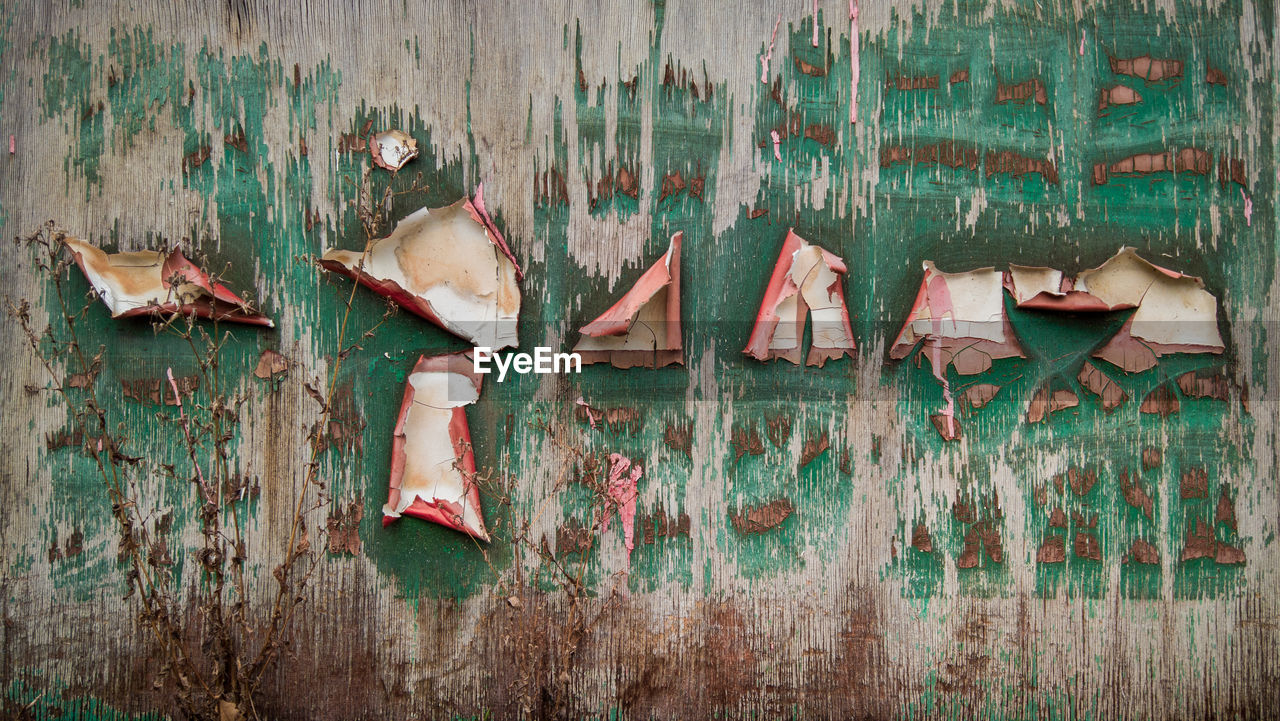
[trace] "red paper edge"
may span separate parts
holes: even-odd
[[[672,236],[670,247],[632,286],[625,294],[607,310],[580,330],[583,335],[595,337],[617,335],[622,335],[629,331],[641,307],[651,299],[659,290],[669,285],[675,292],[674,312],[676,325],[674,341],[679,342],[679,260],[682,231]],[[667,342],[671,342],[672,293],[668,292],[667,310],[668,330]]]
[[[394,429],[388,504],[393,507],[398,504],[405,463],[404,447],[407,441],[403,427],[414,397],[413,387],[406,378],[405,389]],[[418,498],[402,514],[416,517],[460,531],[487,542],[489,538],[484,528],[470,528],[455,520],[461,517],[462,509],[446,502],[433,505]],[[471,356],[464,352],[437,356],[420,356],[411,372],[451,372],[463,375],[470,379],[479,394],[483,377],[475,373]],[[460,459],[464,479],[474,478],[476,469],[468,423],[464,407],[453,408],[449,431],[455,454]],[[467,481],[467,501],[479,515],[481,508],[478,487],[474,482]],[[383,527],[392,524],[398,518],[383,513]]]
[[[171,314],[194,315],[199,318],[233,322],[264,327],[274,327],[273,321],[263,314],[256,312],[247,312],[248,304],[221,284],[211,284],[207,275],[182,255],[180,251],[174,250],[162,265],[162,279],[176,255],[179,267],[195,271],[195,279],[183,271],[184,278],[212,293],[216,301],[235,306],[231,309],[219,309],[214,302],[206,301],[184,304],[171,302],[141,306],[112,316],[126,318]],[[77,266],[88,281],[89,277],[81,253],[69,244],[63,246],[71,253]]]
[[[490,239],[510,261],[515,268],[517,280],[523,280],[524,274],[519,263],[507,243],[504,236],[498,228],[485,208],[483,198],[483,183],[479,183],[473,197],[467,199],[465,207],[474,220],[482,225],[489,231]]]
[[[768,346],[780,317],[775,312],[783,291],[789,281],[788,275],[792,264],[792,257],[803,240],[789,228],[761,302],[756,321],[746,347],[743,352],[762,361],[769,360],[771,355]]]

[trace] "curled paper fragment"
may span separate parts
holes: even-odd
[[[1011,265],[1004,285],[1020,308],[1065,312],[1102,312],[1137,309],[1118,333],[1093,355],[1131,372],[1143,371],[1155,366],[1157,358],[1170,353],[1221,353],[1224,349],[1217,322],[1217,299],[1205,290],[1201,279],[1155,265],[1138,256],[1134,248],[1122,247],[1114,256],[1096,268],[1080,272],[1074,280],[1055,269]]]
[[[944,379],[946,365],[953,365],[961,375],[972,375],[986,371],[995,359],[1024,356],[1005,311],[1003,301],[1003,274],[991,268],[959,273],[946,273],[938,270],[931,261],[925,261],[923,279],[910,315],[890,349],[891,359],[903,359],[923,342],[922,354],[929,359],[937,376]]]
[[[683,363],[680,294],[680,258],[682,235],[679,231],[671,237],[668,251],[637,280],[635,284],[613,306],[581,329],[582,338],[573,350],[581,356],[583,363],[609,362],[620,369],[641,366],[654,368]]]
[[[388,503],[383,508],[383,526],[388,525],[404,515],[414,516],[461,531],[483,541],[489,540],[481,512],[478,488],[475,481],[476,469],[468,423],[464,408],[478,400],[482,377],[474,373],[472,360],[468,354],[459,353],[445,356],[420,357],[408,378],[394,433]]]
[[[826,361],[841,358],[855,349],[843,286],[843,276],[848,270],[842,259],[820,247],[807,242],[789,229],[763,297],[756,321],[744,353],[762,361],[781,358],[798,365],[800,361],[806,316],[812,321],[812,344],[805,363],[821,367]]]
[[[521,301],[518,280],[523,276],[515,258],[483,206],[482,186],[471,200],[466,198],[444,208],[418,210],[400,221],[389,236],[371,241],[363,252],[335,249],[326,250],[320,262],[323,267],[347,276],[473,344],[496,350],[517,345],[517,319]]]
[[[1064,312],[1106,312],[1129,309],[1137,306],[1120,299],[1113,299],[1115,303],[1109,303],[1101,298],[1075,287],[1076,281],[1064,275],[1062,271],[1045,267],[1011,265],[1005,280],[1005,286],[1019,308]]]
[[[378,167],[392,171],[398,170],[410,161],[418,156],[417,142],[407,134],[396,129],[373,134],[369,140],[369,148],[373,161]]]
[[[99,297],[110,310],[113,318],[155,315],[191,314],[202,318],[274,327],[271,320],[251,307],[248,303],[200,269],[177,250],[167,253],[152,251],[138,251],[109,254],[86,242],[72,237],[64,237],[64,242],[79,267]]]
[[[610,464],[607,492],[603,514],[602,532],[606,532],[614,510],[617,511],[623,526],[624,542],[626,548],[629,568],[631,554],[634,549],[634,521],[636,513],[636,501],[638,494],[637,484],[643,473],[643,467],[620,453],[611,453],[609,458]]]
[[[1115,336],[1093,355],[1131,372],[1140,372],[1153,367],[1161,356],[1173,353],[1221,353],[1225,349],[1218,326],[1216,297],[1205,290],[1201,279],[1157,266],[1139,257],[1133,248],[1124,247],[1114,256],[1097,268],[1079,273],[1074,288],[1092,295],[1111,307],[1137,307]]]

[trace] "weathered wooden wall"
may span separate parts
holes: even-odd
[[[340,137],[373,126],[406,128],[425,149],[411,167],[428,187],[397,199],[395,216],[453,201],[483,181],[486,200],[526,266],[521,346],[564,347],[665,249],[670,232],[685,231],[686,365],[653,371],[590,367],[580,376],[489,381],[471,420],[479,465],[499,475],[512,503],[485,502],[496,539],[486,552],[456,532],[408,519],[382,529],[391,430],[406,373],[419,353],[463,348],[460,340],[402,313],[350,357],[341,377],[346,437],[323,457],[334,505],[312,514],[319,529],[335,509],[364,504],[356,553],[328,553],[313,583],[293,645],[262,693],[269,718],[500,717],[566,708],[575,716],[704,717],[711,714],[822,717],[1270,717],[1280,708],[1277,378],[1277,7],[1267,0],[1205,3],[864,2],[861,8],[857,124],[850,125],[849,11],[845,0],[766,2],[480,3],[142,2],[0,3],[0,235],[26,234],[46,220],[106,246],[132,250],[169,240],[206,254],[278,320],[275,331],[236,330],[227,361],[251,400],[239,426],[237,469],[260,487],[248,529],[254,586],[267,599],[317,411],[301,383],[328,372],[346,287],[297,258],[363,242],[351,203],[368,157],[340,151]],[[151,653],[124,595],[107,501],[79,449],[52,442],[69,422],[13,322],[5,320],[0,445],[0,552],[3,556],[1,679],[11,714],[100,718],[165,708],[150,690]],[[1004,395],[964,420],[964,439],[944,444],[927,419],[942,395],[926,364],[888,361],[886,349],[911,306],[925,258],[951,271],[1013,262],[1075,270],[1096,265],[1122,245],[1202,278],[1220,301],[1226,354],[1169,359],[1151,372],[1118,377],[1132,400],[1109,414],[1092,398],[1036,427],[1024,423],[1027,398],[1056,373],[1071,381],[1087,352],[1115,327],[1013,316],[1032,357],[993,368]],[[845,258],[858,355],[819,369],[757,363],[740,354],[787,226]],[[192,371],[181,343],[94,309],[85,322],[90,343],[108,348],[100,385],[143,455],[166,458],[175,444],[155,431],[159,407],[120,397],[121,381]],[[630,562],[615,524],[586,556],[566,552],[569,522],[590,523],[591,497],[561,476],[569,462],[562,442],[589,455],[619,451],[644,460],[636,548]],[[1093,163],[1190,144],[1244,163],[1243,183],[1190,174],[1089,181]],[[1059,178],[880,161],[887,148],[945,141],[1054,161]],[[1100,114],[1097,92],[1117,80],[1107,58],[1147,55],[1184,61],[1183,76],[1159,84],[1132,80],[1144,102]],[[1185,397],[1169,418],[1138,412],[1145,393],[1183,372],[1224,365],[1236,388],[1226,401]],[[1062,506],[1099,540],[1100,558],[1037,563],[1052,508]],[[1211,519],[1224,492],[1235,508],[1235,527],[1213,523],[1217,540],[1243,549],[1243,566],[1179,558],[1196,518]],[[510,520],[533,520],[532,535],[587,573],[585,598],[567,596],[535,552],[510,543]],[[0,289],[48,315],[49,291],[23,248],[0,250]],[[182,483],[137,488],[158,515],[175,508],[177,545],[195,532]],[[1004,553],[959,567],[974,518],[994,529]],[[761,533],[733,521],[736,513],[785,498],[795,513]],[[1038,77],[1047,102],[993,104],[997,85]],[[297,363],[279,387],[248,374],[267,347]],[[1156,502],[1150,519],[1122,499],[1121,473],[1141,474]],[[575,398],[635,415],[595,431],[575,413]],[[638,178],[638,193],[596,200],[597,181],[625,166]],[[1093,489],[1055,491],[1053,480],[1073,467],[1098,474]],[[1205,498],[1182,498],[1180,477],[1195,467],[1209,476]],[[1159,548],[1159,565],[1134,565],[1127,551],[1139,536]],[[383,306],[361,291],[352,322],[371,327]],[[829,141],[783,133],[776,159],[769,131],[798,122]],[[938,89],[902,90],[885,79],[938,76]],[[801,468],[805,442],[826,433],[831,449]],[[756,429],[763,453],[738,456],[736,440]],[[689,188],[663,198],[663,178],[678,171]],[[580,641],[565,633],[576,613],[592,622]],[[932,551],[910,546],[918,523],[930,531]],[[1210,65],[1225,72],[1226,85],[1205,82]],[[688,429],[688,455],[668,436]]]

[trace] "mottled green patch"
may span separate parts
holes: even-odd
[[[1251,456],[1252,420],[1222,453],[1226,403],[1181,397],[1181,411],[1166,419],[1137,411],[1145,394],[1187,370],[1228,362],[1266,370],[1265,354],[1171,358],[1142,375],[1099,366],[1129,393],[1129,403],[1109,413],[1074,380],[1086,357],[1125,317],[1062,318],[1008,309],[1029,358],[999,362],[981,378],[946,377],[957,392],[976,379],[1002,386],[996,402],[961,416],[964,444],[944,444],[928,419],[945,401],[928,364],[889,363],[882,382],[893,387],[906,440],[864,458],[844,447],[854,363],[841,359],[821,369],[750,360],[741,354],[787,228],[843,257],[851,269],[844,285],[861,353],[891,341],[912,303],[925,258],[950,271],[1014,262],[1075,271],[1098,264],[1123,244],[1204,280],[1226,302],[1255,297],[1271,283],[1273,178],[1258,173],[1253,227],[1245,226],[1239,186],[1189,174],[1090,180],[1093,164],[1185,142],[1235,155],[1247,100],[1275,92],[1263,82],[1204,86],[1204,68],[1239,66],[1224,44],[1191,42],[1190,37],[1230,38],[1234,6],[1214,14],[1188,10],[1179,26],[1117,6],[1096,11],[1082,56],[1078,31],[1059,10],[958,3],[943,28],[915,16],[898,18],[884,38],[863,39],[858,126],[848,124],[851,66],[844,26],[819,23],[819,47],[811,46],[812,19],[789,28],[791,57],[775,53],[768,82],[754,84],[749,98],[727,98],[727,84],[661,54],[662,4],[646,62],[604,78],[584,77],[556,101],[551,137],[530,140],[536,160],[533,233],[511,241],[526,256],[521,345],[573,344],[577,329],[611,304],[683,231],[686,367],[624,371],[597,365],[561,382],[560,397],[637,411],[635,430],[589,430],[564,403],[533,402],[537,376],[490,382],[470,415],[478,463],[493,476],[484,504],[496,541],[485,549],[456,532],[408,518],[381,529],[394,419],[406,373],[418,354],[461,350],[465,343],[407,313],[398,314],[349,358],[338,381],[349,389],[360,445],[325,451],[322,474],[336,498],[364,498],[363,550],[409,597],[462,598],[486,590],[511,562],[511,520],[533,516],[543,500],[518,493],[552,453],[544,422],[571,426],[586,457],[621,452],[645,464],[629,585],[635,591],[692,583],[699,570],[714,589],[714,568],[694,569],[693,544],[710,542],[727,569],[760,584],[807,564],[834,564],[850,517],[874,494],[857,479],[901,453],[900,471],[887,489],[901,505],[890,575],[900,574],[911,596],[941,595],[946,568],[966,552],[976,523],[1002,539],[1004,553],[1022,538],[1033,551],[1049,533],[1063,533],[1068,558],[1058,567],[1036,569],[1037,594],[1097,598],[1113,593],[1106,568],[1121,563],[1120,594],[1144,598],[1161,593],[1160,570],[1123,560],[1135,537],[1150,539],[1164,558],[1178,558],[1187,528]],[[359,249],[365,240],[353,203],[369,160],[339,139],[394,125],[414,135],[423,154],[401,174],[372,171],[372,191],[397,191],[390,223],[418,208],[452,203],[479,183],[475,138],[469,138],[466,160],[438,156],[422,118],[400,107],[338,107],[339,72],[328,64],[290,69],[265,44],[249,53],[158,43],[149,29],[116,29],[98,55],[73,33],[49,40],[41,106],[46,121],[64,123],[76,139],[66,156],[67,187],[101,188],[104,153],[124,156],[159,137],[176,136],[169,182],[206,200],[187,241],[237,288],[258,288],[262,306],[290,332],[237,329],[223,365],[227,378],[245,379],[265,347],[290,353],[292,331],[318,355],[333,358],[350,283],[318,276],[301,258],[335,246]],[[159,410],[120,399],[120,381],[191,363],[177,338],[153,335],[146,323],[112,321],[97,307],[84,325],[86,345],[107,345],[107,371],[97,380],[140,452],[169,460],[177,449],[155,431]],[[712,403],[719,424],[700,433],[729,447],[735,427],[757,429],[765,452],[717,459],[720,511],[693,514],[690,536],[657,537],[653,512],[686,513],[688,478],[708,470],[663,442],[668,426],[693,423],[696,403]],[[569,253],[567,189],[587,182],[595,219],[653,217],[650,237],[613,286],[585,276]],[[47,453],[56,481],[45,534],[64,543],[86,505],[104,503],[88,459],[68,447]],[[728,230],[714,234],[712,210],[724,137],[748,132],[764,180],[750,205],[734,209]],[[1144,102],[1100,115],[1098,88],[1117,82],[1107,59],[1148,53],[1187,59],[1181,80],[1137,85]],[[945,141],[974,152],[974,167],[890,162],[866,185],[885,147],[920,147]],[[1173,566],[1180,598],[1227,593],[1238,585],[1239,571],[1197,561]],[[1170,448],[1164,468],[1143,473],[1154,502],[1152,519],[1123,500],[1119,479],[1149,444]],[[958,569],[961,594],[1008,595],[1010,559],[996,560],[982,541],[974,567]],[[110,574],[111,555],[100,550],[58,562],[55,583],[84,593]],[[1033,427],[1026,423],[1026,401],[1046,382],[1073,388],[1082,404]],[[600,504],[571,469],[554,499],[561,517],[592,526]],[[1042,459],[1053,455],[1099,476],[1090,491],[1036,494],[1053,480]],[[733,512],[785,498],[795,511],[774,528],[743,535],[732,523]],[[1181,464],[1204,463],[1215,448],[1208,500],[1177,498]],[[1005,151],[1054,162],[1058,179],[1001,171],[987,155]],[[362,289],[352,300],[352,333],[374,326],[386,305]],[[161,494],[180,528],[191,523],[188,488],[175,480]],[[1035,77],[1047,98],[995,104],[998,88]],[[927,499],[905,493],[926,468],[946,468],[945,492]],[[708,359],[725,399],[690,391],[690,370]],[[289,147],[271,147],[262,121],[280,106],[287,107]],[[800,469],[794,450],[822,430],[830,434],[831,448]],[[590,590],[611,584],[598,547],[585,559]],[[636,178],[653,173],[653,194],[618,193],[621,168]],[[339,154],[333,174],[316,179],[309,153]],[[1074,557],[1076,536],[1094,535],[1102,561]],[[911,548],[913,526],[927,516],[933,551]],[[584,28],[565,26],[562,53],[580,55]],[[774,445],[767,424],[785,415],[793,437]],[[318,217],[312,204],[317,192],[340,207],[336,217]],[[1001,498],[995,479],[1010,468],[1019,491]],[[282,404],[266,401],[272,424],[296,423]],[[87,232],[110,245],[126,243],[107,225]],[[599,544],[614,557],[620,533],[613,524]],[[1217,542],[1243,544],[1223,523],[1213,525]],[[110,538],[106,525],[83,522],[86,537]],[[956,501],[976,504],[975,520],[957,518]],[[1047,524],[1058,505],[1069,516],[1065,530]],[[298,481],[244,469],[280,487]],[[935,87],[903,88],[914,78],[934,76]],[[754,110],[744,122],[732,116],[743,103]],[[299,368],[296,381],[325,374]],[[420,60],[418,40],[404,50]],[[1265,151],[1251,162],[1271,167]],[[608,117],[617,118],[610,148]],[[607,174],[614,192],[599,193]]]
[[[52,721],[64,719],[93,719],[97,721],[158,721],[166,717],[157,713],[136,714],[123,711],[99,699],[88,697],[69,684],[45,679],[42,672],[33,670],[25,674],[15,673],[26,678],[13,680],[5,690],[4,709],[16,718],[32,718]]]

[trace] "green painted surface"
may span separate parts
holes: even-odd
[[[1190,52],[1189,68],[1180,80],[1143,86],[1144,104],[1100,120],[1093,110],[1094,87],[1111,75],[1105,58],[1091,42],[1083,60],[1075,59],[1076,35],[1050,23],[1032,30],[1005,12],[982,24],[976,6],[941,36],[898,24],[883,45],[902,48],[901,58],[879,55],[880,43],[862,52],[862,113],[886,145],[946,138],[984,150],[1047,151],[1051,130],[1081,142],[1060,164],[1060,184],[925,165],[894,165],[882,171],[874,194],[874,224],[831,217],[856,177],[848,170],[878,161],[846,131],[834,147],[806,138],[786,137],[779,171],[767,178],[755,205],[772,213],[751,221],[746,207],[726,233],[711,234],[711,212],[727,97],[661,84],[666,63],[654,51],[645,67],[620,69],[620,78],[655,83],[653,161],[657,173],[706,178],[702,199],[684,191],[662,200],[643,198],[655,229],[640,266],[625,270],[617,289],[584,281],[566,250],[567,209],[556,198],[540,200],[538,237],[517,244],[545,243],[543,263],[528,263],[521,345],[536,345],[550,323],[579,326],[604,307],[664,249],[668,233],[684,230],[689,360],[712,353],[717,377],[738,390],[731,416],[764,434],[767,419],[786,415],[798,435],[840,424],[844,399],[853,389],[847,360],[820,369],[756,363],[740,355],[790,214],[798,233],[844,257],[854,270],[845,281],[857,338],[864,347],[894,331],[911,305],[923,258],[951,270],[1016,261],[1075,269],[1095,265],[1126,243],[1153,257],[1193,245],[1190,230],[1215,203],[1225,208],[1222,235],[1260,255],[1261,262],[1240,265],[1237,253],[1189,253],[1179,268],[1202,276],[1219,297],[1236,298],[1267,285],[1272,248],[1261,229],[1246,229],[1233,184],[1222,190],[1212,177],[1116,179],[1102,188],[1087,183],[1087,160],[1156,143],[1167,115],[1203,147],[1230,151],[1224,128],[1240,113],[1228,90],[1203,87],[1194,68],[1205,61],[1158,18],[1098,14],[1101,29],[1123,21],[1129,32],[1098,40],[1120,53],[1136,27],[1170,37],[1154,54]],[[417,138],[425,153],[411,166],[427,188],[397,199],[395,215],[452,201],[474,183],[460,164],[435,157],[428,127],[404,110],[334,108],[339,77],[328,66],[309,69],[296,87],[266,46],[249,55],[156,44],[149,30],[117,30],[106,53],[96,56],[71,33],[49,41],[43,108],[48,117],[79,127],[80,145],[69,150],[67,176],[92,194],[104,141],[126,156],[140,132],[168,124],[184,134],[184,154],[208,144],[221,161],[187,169],[182,183],[209,198],[209,215],[195,223],[213,267],[227,263],[233,287],[262,287],[265,311],[307,325],[315,349],[332,348],[345,286],[322,280],[294,257],[321,251],[319,230],[303,231],[314,182],[339,201],[351,199],[368,157],[343,152],[335,178],[315,179],[295,146],[282,152],[283,167],[268,165],[261,122],[267,108],[288,104],[292,137],[307,137],[312,152],[334,152],[341,134],[398,124]],[[902,390],[898,412],[911,423],[905,457],[951,456],[966,493],[989,494],[987,457],[1014,465],[1050,444],[1080,448],[1077,464],[1100,468],[1104,482],[1077,506],[1100,515],[1105,555],[1121,553],[1120,525],[1136,524],[1108,478],[1135,464],[1134,451],[1150,439],[1171,449],[1156,488],[1171,488],[1180,464],[1219,450],[1224,403],[1183,398],[1183,412],[1165,421],[1136,412],[1146,391],[1186,370],[1246,359],[1193,356],[1169,359],[1147,373],[1128,376],[1100,363],[1132,400],[1108,414],[1073,381],[1081,362],[1123,319],[1064,319],[1009,308],[1029,359],[1000,362],[981,378],[951,377],[959,388],[974,380],[1002,385],[1000,399],[1024,399],[1051,377],[1060,377],[1084,398],[1082,405],[1041,426],[1026,426],[1021,402],[996,402],[966,421],[973,439],[967,459],[939,440],[921,409],[941,407],[941,390],[928,371],[909,362],[887,364],[883,380]],[[726,463],[725,498],[733,508],[787,496],[802,510],[775,532],[743,539],[724,518],[698,518],[742,575],[764,578],[795,563],[795,545],[817,544],[857,498],[856,484],[837,472],[840,447],[798,472],[786,451],[767,443],[765,455]],[[416,355],[462,349],[463,342],[402,313],[346,369],[365,422],[359,451],[328,459],[327,472],[339,489],[360,492],[372,508],[384,497],[391,424],[405,373]],[[493,580],[476,547],[461,536],[414,521],[382,530],[370,513],[363,535],[368,553],[413,594],[467,595]],[[678,408],[688,386],[686,368],[623,371],[596,365],[568,382],[593,403],[610,406],[636,399],[643,416],[635,433],[590,435],[595,450],[634,453],[660,446],[665,424],[689,421]],[[796,55],[827,71],[824,77],[807,77],[781,57],[783,83],[797,100],[792,110],[760,97],[751,137],[763,139],[790,115],[840,130],[847,113],[848,54],[839,32],[821,25],[822,49],[808,48],[809,25],[791,28]],[[483,464],[518,480],[539,440],[529,425],[533,377],[488,384],[471,421]],[[191,362],[178,339],[155,337],[145,323],[110,321],[96,308],[85,325],[91,344],[108,346],[108,369],[99,386],[115,396],[118,380]],[[628,87],[613,81],[574,93],[584,159],[604,141],[602,103],[617,104],[619,157],[635,158],[641,124]],[[996,74],[1003,78],[1044,77],[1052,103],[990,105],[994,77],[966,50],[992,34],[1000,41]],[[638,589],[667,576],[687,583],[690,570],[677,541],[640,550],[632,583]],[[972,80],[934,90],[885,90],[883,122],[874,125],[874,83],[886,75],[948,75],[968,67]],[[954,231],[956,194],[982,188],[989,204],[1016,208],[1010,220]],[[285,341],[278,332],[235,329],[227,373],[242,378],[262,349]],[[667,448],[642,481],[669,487],[678,512],[689,461]],[[828,162],[833,170],[829,193],[788,214],[796,186]],[[51,457],[71,470],[61,494],[94,498],[73,479],[87,477],[85,460],[65,449]],[[344,247],[362,243],[358,219],[348,211],[325,221]],[[355,327],[371,327],[384,309],[378,298],[360,291],[353,305]],[[542,168],[587,181],[589,168],[569,169],[562,143],[553,139]],[[1105,579],[1086,567],[1064,570],[1085,595],[1106,595]],[[118,408],[141,442],[154,411],[123,400]],[[618,192],[594,213],[623,220],[638,208]],[[1173,536],[1160,541],[1165,552],[1174,552],[1189,504],[1173,503]],[[1211,492],[1247,450],[1246,445],[1217,460]],[[1063,207],[1084,209],[1066,232],[1048,225],[1049,217]],[[375,187],[409,188],[413,177],[374,172]],[[1003,519],[1004,533],[1043,533],[1038,521]],[[104,108],[90,108],[90,90],[112,74]],[[939,534],[944,554],[954,553],[962,529]],[[1267,191],[1254,188],[1256,216],[1267,218]],[[1226,18],[1207,22],[1201,33],[1226,34]],[[571,489],[563,500],[567,516],[583,509]],[[1205,115],[1194,117],[1188,105],[1206,91]],[[218,139],[243,132],[247,153]],[[1027,504],[1040,477],[1032,466],[1025,483]],[[932,559],[903,569],[929,578]],[[498,542],[490,558],[501,569],[507,554]],[[113,137],[104,139],[100,115],[110,113]],[[1061,580],[1046,572],[1040,580],[1050,594]],[[195,59],[196,78],[183,75],[188,53]],[[195,109],[207,110],[215,125],[199,125]],[[764,142],[760,160],[771,163],[772,145]],[[180,510],[184,488],[170,496]],[[855,470],[876,458],[854,458]],[[1188,579],[1187,592],[1207,586]]]

